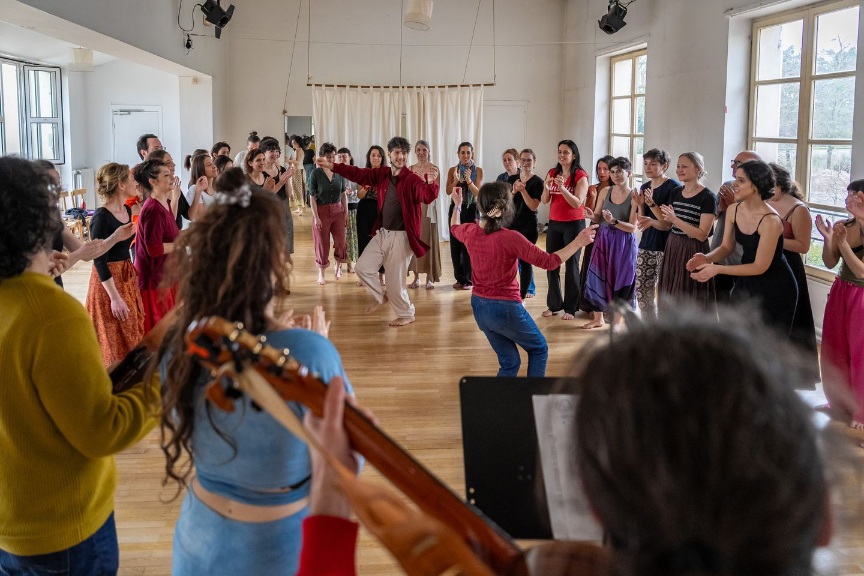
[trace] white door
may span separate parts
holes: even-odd
[[[140,162],[136,148],[137,141],[140,136],[147,133],[161,135],[162,117],[161,106],[125,106],[113,105],[111,110],[112,116],[112,152],[111,161],[132,166]]]

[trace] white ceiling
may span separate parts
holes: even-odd
[[[41,64],[47,64],[64,67],[70,64],[71,59],[70,48],[87,48],[87,46],[81,46],[60,40],[40,33],[33,30],[0,21],[0,55]],[[100,52],[93,51],[93,64],[97,66],[115,60],[116,58]]]

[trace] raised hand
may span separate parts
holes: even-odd
[[[209,180],[206,176],[202,176],[197,179],[196,184],[196,191],[203,192],[209,189]]]
[[[705,254],[701,253],[696,253],[686,264],[686,269],[691,272],[694,272],[698,270],[702,267],[710,263],[707,258]]]
[[[272,192],[276,191],[276,183],[273,177],[268,177],[265,181],[262,187]]]
[[[846,201],[846,209],[860,222],[864,222],[864,201],[859,193],[849,196]]]
[[[847,242],[847,229],[844,222],[839,221],[834,224],[833,229],[833,238],[838,244],[842,244]]]
[[[723,211],[727,208],[735,203],[734,195],[734,191],[731,186],[725,184],[720,187],[719,192],[720,201],[718,209],[719,213]]]
[[[586,206],[585,208],[584,206],[584,212],[586,219],[588,219],[592,221],[594,221],[595,217],[595,215],[594,211],[590,208]]]
[[[315,160],[315,164],[319,167],[330,170],[332,170],[334,163],[330,161],[325,157],[318,156]]]
[[[643,200],[649,204],[654,204],[655,202],[653,198],[653,188],[649,187],[642,192]]]
[[[456,206],[461,206],[462,202],[462,191],[461,187],[454,187],[451,194],[451,198]]]
[[[325,337],[329,337],[329,332],[331,321],[326,319],[326,315],[322,306],[318,305],[313,308],[313,311],[311,317],[311,330],[316,332]]]
[[[833,224],[831,220],[825,218],[820,214],[818,214],[815,221],[816,227],[819,232],[825,240],[829,240],[833,238]]]
[[[615,219],[612,214],[611,211],[607,210],[603,210],[602,215],[604,219],[607,223],[612,224],[614,223]]]
[[[637,215],[637,220],[636,225],[638,230],[643,231],[653,226],[653,219],[649,217],[641,215]]]
[[[665,220],[669,222],[674,224],[678,218],[677,217],[673,207],[669,205],[660,205],[660,209],[663,216]]]
[[[62,275],[68,268],[68,262],[69,258],[68,254],[54,250],[50,256],[50,264],[49,271],[52,276],[55,277]]]
[[[634,188],[632,192],[632,197],[637,206],[641,209],[645,202],[645,197],[643,191],[638,189]]]

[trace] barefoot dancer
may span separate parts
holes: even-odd
[[[316,161],[320,168],[329,170],[362,186],[369,186],[377,192],[379,214],[374,225],[372,240],[360,256],[355,269],[360,280],[375,298],[375,302],[366,310],[368,314],[389,300],[397,318],[390,322],[390,326],[403,326],[414,322],[415,310],[408,296],[406,278],[411,256],[422,257],[430,247],[420,239],[421,204],[430,204],[438,197],[438,188],[434,174],[427,174],[423,178],[405,168],[406,160],[411,148],[410,144],[405,138],[395,137],[388,142],[387,148],[391,166],[372,169],[363,169],[343,164],[334,165],[332,159],[320,156]],[[383,263],[389,293],[385,295],[378,277],[378,271]]]
[[[519,284],[516,279],[517,261],[522,260],[545,269],[556,268],[593,240],[596,226],[583,230],[576,238],[554,253],[546,253],[516,231],[507,229],[516,214],[509,183],[495,182],[482,185],[476,199],[480,223],[460,224],[462,192],[458,187],[451,194],[455,207],[451,219],[451,234],[465,245],[474,263],[471,274],[474,284],[472,303],[475,320],[498,356],[499,366],[498,377],[517,376],[521,362],[517,344],[528,352],[527,376],[532,377],[544,377],[549,350],[546,340],[523,305]]]

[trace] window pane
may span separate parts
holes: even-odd
[[[627,98],[613,100],[613,132],[629,134],[631,131],[631,111],[630,106],[631,100]]]
[[[846,77],[814,81],[814,90],[812,114],[812,139],[852,139],[855,84],[855,77]]]
[[[636,110],[635,111],[635,119],[636,125],[634,133],[638,134],[644,134],[645,126],[644,128],[645,120],[645,96],[641,96],[636,98],[635,103]]]
[[[634,154],[630,158],[632,166],[632,172],[640,175],[643,171],[643,164],[642,159],[644,144],[644,137],[636,137],[634,140]]]
[[[627,96],[631,94],[632,88],[632,59],[627,59],[616,62],[613,67],[613,96]]]
[[[58,116],[55,106],[55,100],[53,78],[53,73],[48,71],[40,70],[32,70],[29,72],[30,78],[30,94],[31,116],[35,118],[54,118]]]
[[[626,137],[614,136],[612,139],[612,156],[617,157],[622,156],[626,158],[630,158],[630,138]]]
[[[53,123],[33,123],[30,125],[31,131],[31,151],[33,159],[54,159],[59,158],[55,144],[58,140],[56,131],[58,126]]]
[[[817,19],[815,72],[819,74],[848,71],[854,71],[856,67],[859,14],[859,7],[855,6],[847,9],[820,15]]]
[[[21,154],[21,129],[19,121],[20,112],[18,93],[18,68],[14,65],[3,63],[0,66],[0,74],[2,74],[2,84],[4,88],[2,96],[4,115],[4,130],[5,154]]]
[[[800,85],[796,83],[777,84],[758,86],[756,94],[756,129],[755,138],[796,138],[798,126],[799,98]]]
[[[779,164],[788,170],[794,175],[796,171],[797,153],[797,144],[762,142],[756,142],[755,147],[755,151],[767,162],[774,162]]]
[[[791,22],[759,29],[759,43],[757,80],[765,80],[796,77],[800,76],[801,70],[801,54],[803,27],[803,19]]]
[[[809,194],[808,201],[814,203],[837,207],[845,207],[846,189],[850,181],[851,161],[851,146],[813,145],[810,149],[810,178],[808,190]]]
[[[645,94],[646,90],[647,76],[647,55],[643,55],[636,58],[636,85],[635,92],[639,94]]]

